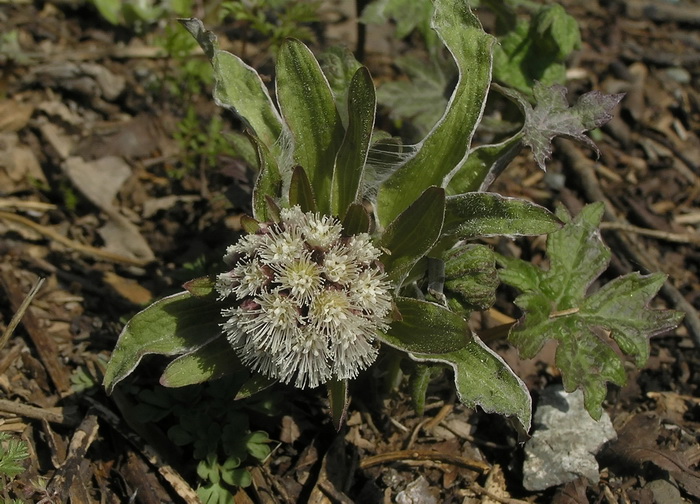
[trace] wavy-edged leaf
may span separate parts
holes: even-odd
[[[188,292],[184,291],[159,300],[135,315],[126,325],[120,335],[105,372],[104,385],[110,394],[116,384],[132,373],[143,357],[148,354],[157,354],[169,356],[191,352],[221,334],[220,324],[223,320],[220,313],[221,306],[209,298],[205,299],[194,296]]]
[[[344,130],[328,83],[311,51],[299,40],[289,39],[279,50],[276,68],[276,77],[277,97],[282,113],[294,140],[294,161],[305,169],[315,194],[319,209],[323,214],[330,211],[331,185],[336,154],[343,140]]]
[[[529,430],[531,419],[531,398],[526,386],[513,372],[500,356],[487,347],[478,337],[472,336],[465,347],[454,352],[438,355],[411,353],[410,357],[419,362],[431,362],[449,365],[454,370],[456,391],[460,401],[471,408],[478,405],[486,412],[516,417],[524,433]]]
[[[400,320],[394,321],[386,332],[381,332],[378,337],[385,343],[402,351],[426,354],[440,354],[452,352],[465,347],[472,337],[467,322],[459,315],[437,304],[412,298],[398,297],[394,300],[401,316]]]
[[[333,176],[331,211],[342,219],[349,205],[360,202],[360,192],[364,168],[368,153],[374,124],[376,108],[376,99],[373,81],[366,67],[360,67],[353,77],[348,90],[348,123],[344,138],[337,155]]]
[[[244,366],[226,338],[222,336],[207,343],[203,346],[191,352],[174,359],[166,368],[160,378],[161,385],[168,387],[181,387],[216,379],[234,373],[243,373],[248,376],[248,368]]]
[[[317,208],[316,199],[305,170],[300,166],[296,166],[292,173],[289,192],[289,205],[292,206],[299,205],[303,212],[316,212]]]
[[[422,195],[407,208],[386,228],[379,241],[379,246],[388,251],[380,257],[389,278],[397,286],[401,284],[413,267],[432,247],[440,236],[444,218],[445,208],[445,196],[443,188],[432,187],[425,190]]]
[[[546,234],[561,229],[561,223],[557,217],[545,208],[529,201],[516,198],[505,197],[495,193],[475,192],[446,197],[445,219],[442,234],[446,236],[456,236],[463,240],[480,236],[491,236],[502,235],[513,236]]]
[[[202,22],[197,18],[180,19],[182,24],[198,42],[212,62],[215,80],[214,97],[215,101],[218,105],[231,110],[246,123],[259,139],[272,151],[279,148],[278,139],[282,133],[283,127],[283,122],[265,86],[256,70],[245,63],[238,57],[228,52],[218,49],[216,37],[213,33],[205,29]]]
[[[429,186],[443,186],[445,179],[467,154],[474,131],[482,115],[491,78],[491,55],[494,38],[486,34],[469,8],[467,2],[456,2],[452,0],[436,0],[432,25],[455,59],[459,72],[459,79],[443,116],[420,145],[416,154],[390,176],[380,188],[377,201],[377,213],[381,224],[385,226],[405,209]]]

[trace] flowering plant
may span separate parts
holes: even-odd
[[[515,329],[515,343],[534,354],[545,337],[563,336],[557,333],[527,340],[527,321],[532,319],[541,327],[566,327],[568,342],[560,360],[567,387],[595,391],[587,404],[592,415],[599,415],[601,380],[621,381],[617,371],[592,380],[596,354],[619,360],[612,352],[602,353],[589,324],[611,330],[621,349],[643,362],[647,336],[678,324],[678,315],[653,311],[641,325],[631,323],[663,282],[663,276],[631,278],[615,287],[625,291],[625,320],[609,320],[592,312],[618,312],[601,300],[585,305],[584,294],[605,261],[590,269],[581,258],[590,258],[586,247],[597,246],[596,257],[607,258],[596,241],[596,217],[572,220],[566,213],[555,214],[531,202],[486,192],[495,178],[524,146],[530,146],[543,169],[553,136],[564,135],[592,144],[583,133],[606,122],[621,97],[590,92],[569,108],[563,87],[533,85],[534,106],[518,91],[500,90],[520,107],[524,117],[523,129],[500,142],[471,148],[471,140],[480,121],[491,84],[494,38],[485,33],[465,2],[435,0],[432,26],[456,62],[459,77],[443,116],[418,145],[406,146],[374,129],[377,96],[368,70],[347,54],[341,71],[328,78],[309,49],[299,41],[289,39],[280,49],[276,64],[276,105],[258,73],[233,54],[218,49],[215,36],[196,19],[182,20],[213,63],[215,78],[214,100],[241,117],[257,156],[259,171],[252,198],[253,216],[242,219],[247,234],[228,248],[225,259],[229,271],[186,283],[185,291],[158,301],[135,316],[124,328],[107,369],[104,385],[110,390],[133,371],[143,356],[150,353],[177,356],[166,368],[160,381],[167,386],[184,386],[239,372],[246,380],[237,397],[245,397],[278,381],[302,388],[327,385],[335,425],[341,424],[348,404],[348,382],[373,364],[384,347],[391,347],[415,363],[413,381],[416,405],[420,411],[432,366],[452,368],[458,398],[464,403],[515,418],[522,429],[530,427],[531,399],[526,387],[501,358],[469,329],[470,312],[492,306],[498,281],[495,255],[487,246],[469,243],[478,237],[552,234],[552,271],[536,274],[534,267],[500,258],[511,284],[526,291],[518,305],[534,312]],[[605,368],[621,370],[621,363]]]

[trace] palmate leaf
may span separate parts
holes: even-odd
[[[536,106],[532,107],[526,97],[517,91],[499,88],[502,93],[515,101],[521,109],[525,117],[525,121],[522,131],[522,140],[525,145],[530,147],[539,166],[544,170],[546,160],[551,157],[552,149],[551,142],[554,137],[561,136],[571,138],[581,142],[598,152],[596,145],[585,135],[586,131],[600,127],[612,118],[611,111],[623,98],[625,94],[605,94],[598,91],[593,91],[583,94],[574,106],[569,106],[566,96],[567,92],[566,88],[560,85],[546,86],[538,82],[533,86],[533,93]]]
[[[626,377],[622,360],[614,350],[615,345],[639,367],[645,364],[649,355],[649,337],[675,328],[682,320],[682,313],[669,310],[655,310],[648,307],[649,303],[665,281],[664,274],[641,275],[635,272],[615,279],[587,297],[588,288],[608,266],[611,254],[602,241],[598,229],[604,208],[602,202],[586,206],[574,220],[562,209],[556,215],[567,224],[563,228],[549,235],[547,249],[550,260],[550,270],[543,271],[529,263],[518,259],[499,257],[499,263],[505,268],[498,273],[502,281],[524,292],[514,301],[525,313],[510,332],[509,339],[519,350],[523,358],[532,358],[548,339],[557,339],[556,364],[561,371],[565,389],[570,392],[577,388],[583,389],[586,408],[593,418],[600,419],[607,381],[620,385],[625,383]]]

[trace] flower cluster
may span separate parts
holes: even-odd
[[[279,223],[261,224],[258,233],[246,235],[228,249],[225,259],[231,270],[217,276],[216,288],[221,300],[233,298],[236,302],[223,310],[226,321],[223,328],[231,344],[243,362],[254,370],[285,383],[293,382],[297,388],[315,387],[332,379],[352,379],[375,360],[378,352],[373,338],[377,330],[385,330],[391,306],[390,287],[379,262],[380,250],[372,244],[366,233],[343,237],[341,224],[332,217],[303,212],[296,206],[281,210]]]

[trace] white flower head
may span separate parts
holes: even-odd
[[[377,355],[375,336],[377,330],[387,330],[387,317],[391,308],[390,285],[378,261],[381,252],[372,243],[369,235],[363,233],[346,238],[342,236],[342,226],[337,219],[315,213],[304,213],[296,206],[281,210],[279,223],[262,223],[259,233],[245,236],[236,244],[228,248],[225,258],[231,267],[230,271],[218,275],[215,286],[220,300],[230,301],[232,305],[222,310],[222,315],[227,319],[222,328],[232,346],[243,362],[257,372],[300,388],[315,387],[333,379],[352,379],[373,363]]]

